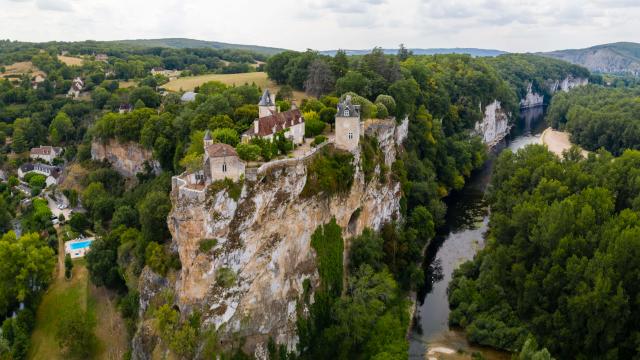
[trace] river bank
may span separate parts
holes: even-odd
[[[550,151],[561,157],[563,152],[570,149],[573,145],[570,140],[570,134],[566,132],[555,130],[550,127],[545,129],[541,136],[541,143],[547,146]],[[589,153],[585,150],[581,150],[583,157],[587,157]]]

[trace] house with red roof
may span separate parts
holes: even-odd
[[[282,131],[286,137],[293,141],[294,144],[299,145],[304,142],[305,124],[304,119],[300,110],[296,108],[283,112],[279,112],[274,99],[267,88],[263,94],[258,105],[259,111],[259,118],[254,120],[252,127],[242,135],[242,142],[247,143],[254,138],[260,138],[272,140],[275,134]]]

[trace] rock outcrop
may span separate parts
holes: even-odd
[[[157,174],[161,172],[160,164],[154,159],[151,151],[144,148],[140,145],[136,143],[130,143],[120,144],[117,140],[111,139],[105,143],[98,141],[93,141],[91,145],[91,151],[92,159],[100,161],[107,161],[111,163],[112,167],[122,175],[129,178],[135,178],[136,174],[147,171],[147,166],[150,166],[153,172]]]
[[[572,76],[568,76],[561,80],[547,80],[546,84],[549,90],[552,94],[559,91],[567,92],[576,87],[583,86],[587,85],[589,81],[587,78],[576,78]]]
[[[475,124],[475,133],[482,137],[484,143],[486,143],[489,147],[493,147],[508,135],[510,128],[509,120],[510,114],[506,113],[501,107],[501,102],[496,100],[486,106],[483,119],[482,121]]]
[[[167,221],[172,235],[172,246],[179,255],[182,267],[173,287],[176,297],[176,305],[183,317],[195,310],[201,313],[204,326],[216,325],[222,345],[236,335],[245,339],[244,350],[259,355],[265,353],[267,340],[271,338],[293,350],[298,340],[296,329],[297,305],[303,293],[303,282],[308,281],[313,290],[319,283],[315,250],[311,246],[311,236],[318,226],[330,222],[333,217],[343,230],[345,241],[345,260],[349,249],[349,238],[360,234],[364,228],[380,229],[383,224],[399,217],[401,190],[399,183],[392,180],[388,173],[380,180],[380,165],[376,171],[378,175],[367,183],[359,165],[360,153],[354,155],[355,173],[352,187],[347,193],[329,196],[321,194],[308,197],[301,196],[307,180],[309,158],[262,167],[255,180],[245,180],[239,197],[235,200],[227,189],[193,189],[174,178],[171,196],[173,207]],[[384,163],[389,167],[395,160],[398,149],[397,141],[406,138],[407,120],[397,127],[393,121],[365,128],[366,134],[377,136],[385,158]],[[148,304],[154,291],[141,292],[141,304]],[[141,349],[153,340],[135,339],[134,343]],[[213,238],[216,244],[210,249],[202,250],[201,241],[212,243]],[[139,331],[136,337],[149,335],[149,331]],[[219,279],[223,275],[231,281],[224,284]]]
[[[528,82],[527,89],[527,93],[523,99],[521,99],[520,104],[521,109],[531,108],[544,105],[544,95],[539,94],[533,91],[532,92],[533,84]]]

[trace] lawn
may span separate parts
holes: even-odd
[[[162,87],[170,91],[191,91],[197,86],[209,81],[218,81],[230,86],[235,85],[253,84],[254,83],[262,89],[268,88],[272,91],[276,92],[280,87],[268,78],[266,72],[250,72],[252,73],[229,74],[210,74],[178,78],[169,82]],[[294,91],[294,97],[299,104],[302,99],[310,97],[303,92]]]
[[[95,319],[96,325],[94,331],[98,339],[98,347],[95,355],[95,359],[121,359],[128,348],[127,332],[123,321],[115,306],[115,297],[104,288],[97,288],[90,283],[87,270],[84,264],[84,260],[76,260],[74,264],[72,280],[65,280],[61,273],[62,265],[58,271],[58,275],[43,298],[36,314],[36,323],[32,338],[31,348],[28,355],[28,359],[66,359],[60,351],[55,335],[59,321],[69,309],[81,309],[87,312],[87,316]]]

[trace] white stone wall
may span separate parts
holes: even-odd
[[[289,128],[287,132],[287,136],[291,136],[293,138],[293,142],[298,145],[302,144],[304,141],[305,128],[305,124],[303,121],[302,123],[294,125]]]
[[[335,146],[340,149],[349,151],[353,151],[357,149],[359,144],[361,124],[359,117],[336,117],[335,124]]]
[[[239,157],[233,156],[223,157],[209,158],[211,181],[225,180],[225,177],[237,182],[244,173],[245,167],[244,162],[240,161]],[[226,169],[224,166],[226,163]]]

